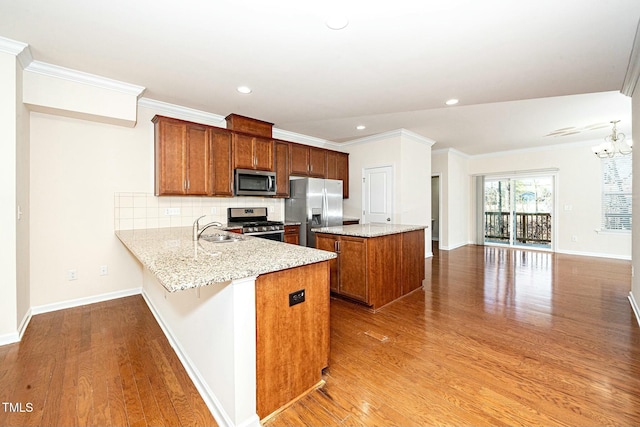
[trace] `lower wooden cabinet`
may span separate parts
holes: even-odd
[[[256,386],[257,414],[262,419],[294,400],[318,384],[322,379],[322,370],[329,364],[329,342],[330,338],[329,315],[330,297],[328,283],[329,279],[327,261],[261,275],[256,280],[255,288],[256,320],[256,364],[257,382]],[[293,305],[290,301],[290,295],[295,292],[304,292],[304,301]]]
[[[300,225],[285,225],[284,230],[284,242],[292,244],[299,245],[300,231]]]
[[[332,292],[366,304],[375,310],[416,289],[420,288],[425,277],[424,266],[424,229],[410,232],[368,238],[319,233],[316,234],[316,248],[337,253],[338,257],[330,262],[330,286]]]

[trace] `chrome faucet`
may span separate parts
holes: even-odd
[[[194,221],[193,226],[193,234],[192,239],[195,241],[199,240],[200,237],[204,231],[210,227],[214,226],[221,227],[222,225],[221,223],[213,221],[201,227],[199,225],[199,220],[205,217],[207,215],[203,215]]]

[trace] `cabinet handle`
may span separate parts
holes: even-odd
[[[185,179],[183,182],[183,188],[186,192],[187,188],[187,182]]]
[[[187,180],[187,190],[191,189],[190,188],[190,180]]]

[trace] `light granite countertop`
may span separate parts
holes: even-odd
[[[357,224],[341,226],[324,227],[311,229],[317,233],[323,233],[359,237],[368,238],[419,230],[427,228],[427,226],[421,225],[410,225],[381,223],[367,223],[365,224]]]
[[[170,292],[199,287],[258,275],[328,260],[336,257],[335,253],[249,236],[244,236],[213,229],[207,230],[204,235],[217,234],[230,234],[243,240],[233,242],[215,243],[200,239],[197,243],[192,241],[192,227],[180,227],[138,230],[118,230],[115,234],[140,262],[153,273],[161,284]]]

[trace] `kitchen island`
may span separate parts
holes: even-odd
[[[312,230],[316,233],[316,248],[337,253],[337,258],[330,261],[331,290],[333,294],[353,300],[366,305],[374,312],[387,304],[420,288],[425,277],[424,262],[425,258],[424,239],[424,230],[427,226],[378,223],[361,224],[316,228]]]
[[[219,243],[208,241],[207,235],[194,243],[190,227],[119,231],[115,234],[143,266],[143,295],[210,409],[222,425],[259,425],[259,421],[301,395],[322,383],[322,370],[329,364],[329,260],[336,257],[333,253],[215,230],[215,234],[233,236],[230,241]]]

